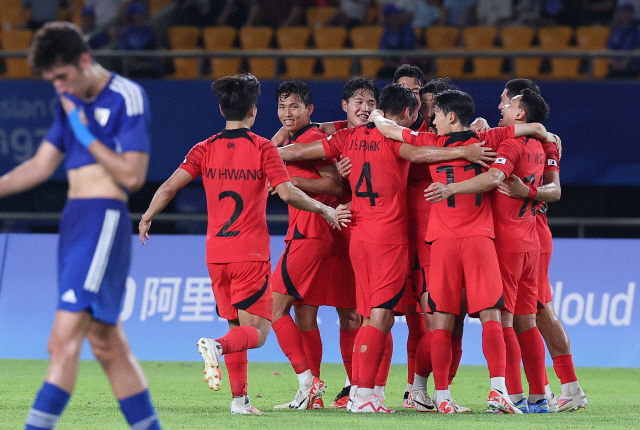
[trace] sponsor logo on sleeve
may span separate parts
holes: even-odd
[[[506,158],[502,157],[497,157],[494,163],[497,164],[501,164],[505,165],[507,161]]]
[[[558,165],[556,160],[552,159],[548,159],[547,162],[547,163],[549,166],[553,166],[557,167]]]

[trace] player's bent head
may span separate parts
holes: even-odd
[[[227,121],[241,121],[246,118],[252,106],[256,105],[260,91],[260,83],[256,77],[249,73],[242,73],[234,75],[228,76],[220,78],[213,82],[211,89],[215,94],[224,115]]]
[[[34,73],[38,74],[51,69],[55,66],[61,66],[70,65],[79,66],[81,54],[89,52],[89,45],[85,42],[83,32],[75,24],[68,22],[48,22],[35,33],[29,49],[27,61]]]
[[[360,76],[352,76],[346,83],[343,88],[343,100],[348,103],[350,99],[354,97],[359,94],[362,95],[366,95],[369,91],[377,104],[379,97],[379,91],[376,85],[373,80]]]
[[[455,113],[461,125],[465,127],[469,127],[471,119],[475,112],[475,105],[470,95],[460,90],[449,89],[435,95],[435,105],[436,109],[441,111],[445,116],[450,112]]]
[[[521,90],[528,89],[539,95],[541,94],[540,88],[538,86],[535,82],[529,79],[521,78],[517,78],[509,81],[505,84],[506,96],[510,99],[519,94],[521,94]]]
[[[431,80],[421,87],[420,92],[421,97],[425,94],[434,94],[434,95],[449,89],[458,89],[455,85],[451,84],[450,78],[436,78]]]
[[[427,82],[423,71],[418,67],[407,64],[403,64],[395,71],[392,82],[397,84],[402,77],[406,77],[415,79],[416,83],[421,87]]]
[[[404,111],[407,108],[409,108],[409,114],[412,115],[417,105],[417,101],[411,90],[397,83],[393,83],[388,85],[382,90],[378,107],[387,114],[397,115]]]
[[[300,102],[302,102],[307,107],[312,104],[311,94],[311,90],[307,84],[303,82],[295,80],[290,81],[286,81],[279,84],[276,90],[276,99],[278,103],[292,96],[297,96]]]
[[[529,123],[535,123],[533,122],[543,123],[548,119],[550,108],[543,98],[537,93],[529,89],[524,89],[520,92],[521,96],[518,107],[524,111],[526,115],[526,122]]]

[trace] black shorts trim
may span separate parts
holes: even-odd
[[[403,297],[405,290],[407,282],[405,276],[405,282],[400,292],[395,296],[391,299],[386,302],[372,308],[381,308],[391,310],[396,307],[402,297]]]
[[[289,241],[286,248],[282,258],[281,269],[282,278],[286,288],[288,294],[293,297],[299,300],[303,299],[302,297],[295,287],[291,278],[288,272],[287,263],[288,255],[292,241]]]
[[[266,275],[264,284],[260,291],[253,294],[249,297],[233,305],[236,309],[246,310],[258,301],[263,295],[266,291],[269,283],[269,275]]]

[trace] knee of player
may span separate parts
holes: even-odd
[[[264,345],[266,341],[267,337],[268,334],[271,328],[271,326],[269,323],[268,327],[256,327],[259,336],[258,338],[258,342],[256,346],[256,348],[258,348]]]

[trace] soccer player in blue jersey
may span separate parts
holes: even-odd
[[[59,99],[55,121],[35,155],[0,178],[0,197],[27,190],[47,180],[64,159],[69,184],[67,201],[60,222],[58,268],[58,305],[48,343],[50,362],[45,380],[27,416],[25,429],[50,429],[55,426],[69,399],[76,381],[79,356],[84,338],[88,339],[94,354],[103,367],[124,415],[132,429],[160,429],[160,424],[149,394],[148,386],[140,366],[130,349],[119,317],[130,261],[132,227],[127,206],[128,195],[142,187],[146,177],[150,147],[150,116],[148,99],[142,88],[130,80],[108,71],[93,61],[81,30],[69,22],[51,22],[36,32],[30,48],[28,60],[34,71],[53,84]]]

